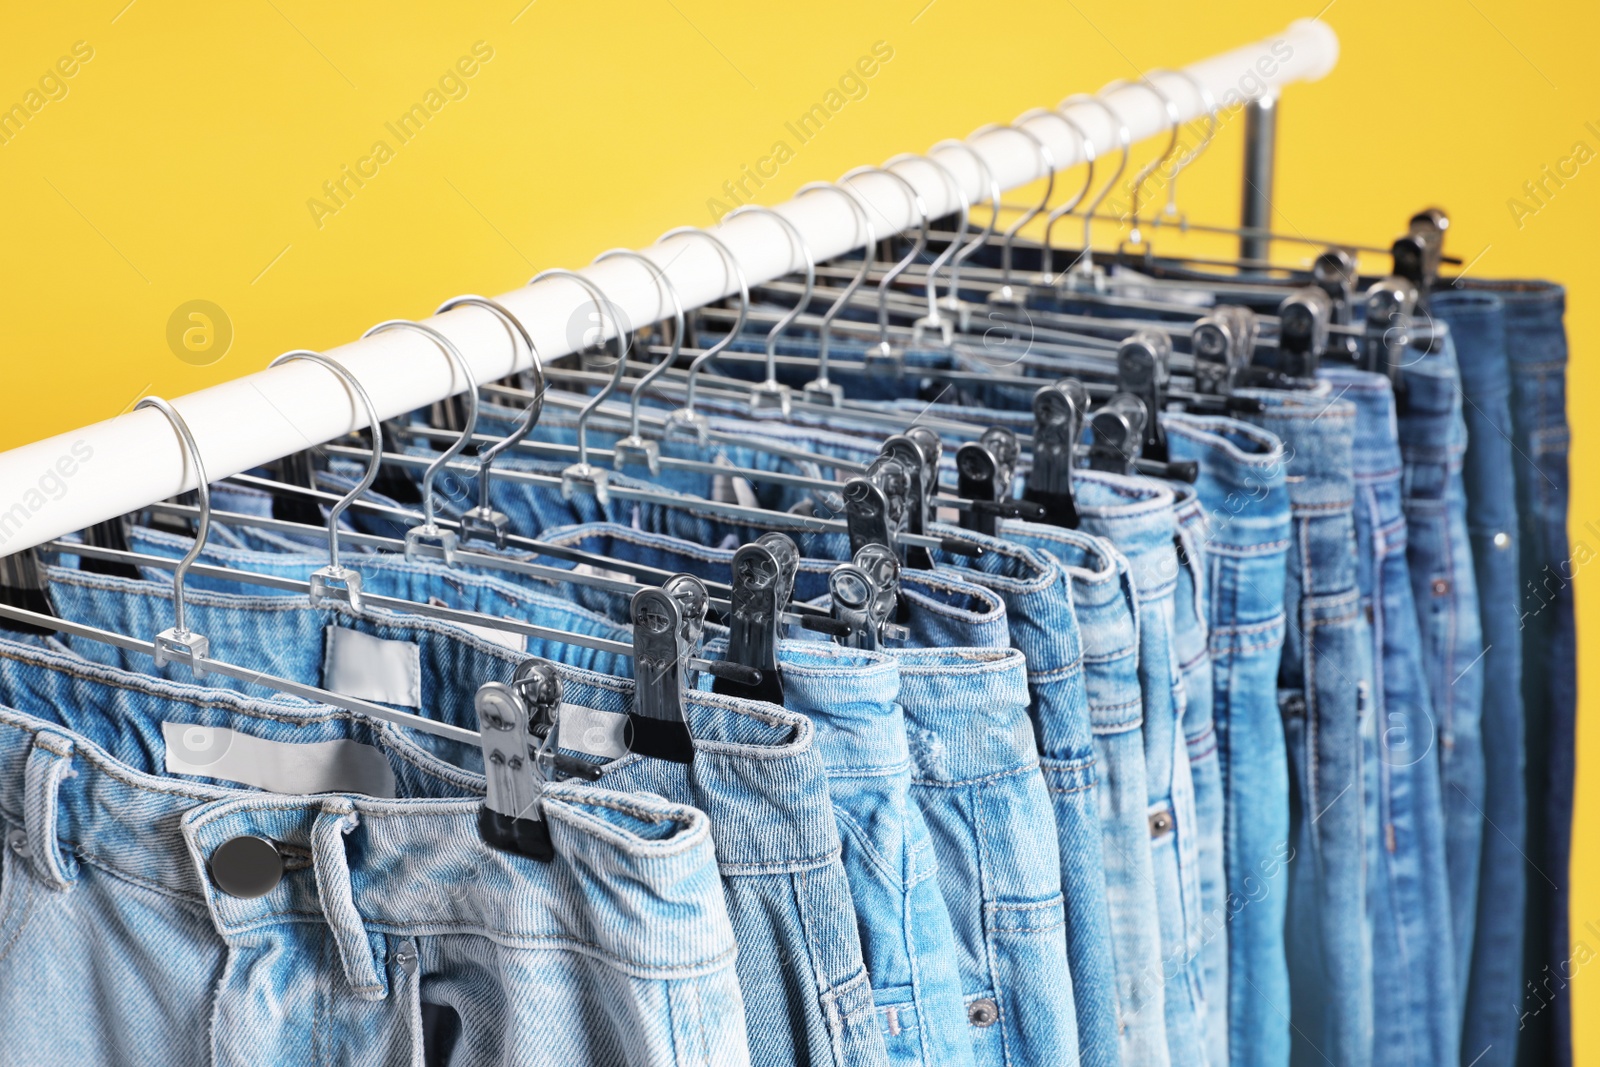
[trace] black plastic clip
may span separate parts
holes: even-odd
[[[1118,393],[1136,397],[1143,402],[1146,415],[1141,431],[1142,437],[1139,455],[1164,464],[1168,458],[1166,437],[1159,415],[1166,410],[1167,391],[1170,383],[1171,338],[1165,331],[1153,328],[1143,328],[1127,338],[1118,349],[1117,360]]]
[[[998,521],[1012,503],[1012,484],[1021,448],[1014,432],[1001,427],[992,427],[984,431],[979,441],[963,443],[957,451],[956,460],[959,496],[973,503],[969,509],[960,513],[960,523],[963,528],[990,535],[996,534]]]
[[[1326,294],[1330,303],[1329,324],[1333,327],[1348,327],[1354,324],[1354,313],[1358,268],[1353,258],[1342,249],[1330,248],[1318,255],[1312,266],[1313,283]],[[1330,333],[1326,348],[1327,355],[1352,363],[1356,363],[1360,350],[1359,339],[1350,332]]]
[[[1405,351],[1413,339],[1413,314],[1417,307],[1419,289],[1410,279],[1392,275],[1377,282],[1366,293],[1366,326],[1361,364],[1363,369],[1384,375],[1399,387]]]
[[[1284,380],[1277,383],[1284,386],[1315,377],[1322,356],[1327,350],[1333,302],[1322,288],[1307,287],[1292,291],[1280,304],[1278,311],[1280,322],[1276,364],[1273,368]]]
[[[1088,456],[1090,469],[1122,474],[1131,474],[1135,472],[1146,437],[1146,423],[1150,416],[1144,400],[1130,393],[1118,392],[1096,411],[1090,419],[1091,439]]]
[[[777,656],[782,614],[791,598],[800,555],[793,541],[782,533],[771,532],[737,550],[733,557],[730,602],[728,660],[759,670],[762,680],[753,686],[722,678],[714,679],[714,692],[783,705],[784,694]]]
[[[1032,465],[1023,494],[1025,499],[1043,507],[1043,522],[1063,528],[1077,528],[1080,520],[1075,504],[1072,475],[1089,405],[1087,389],[1080,380],[1067,378],[1036,391],[1032,404],[1034,423]]]
[[[693,751],[684,716],[684,694],[688,679],[690,650],[687,644],[683,608],[678,597],[664,588],[644,588],[635,593],[630,604],[634,632],[635,707],[629,718],[632,730],[631,752],[677,762],[691,762]]]
[[[563,690],[553,665],[543,660],[528,660],[519,666],[511,684],[489,682],[480,687],[475,697],[488,791],[478,819],[479,834],[489,846],[545,862],[553,859],[553,847],[548,826],[540,805],[546,778],[543,764],[558,745],[558,719]]]
[[[843,646],[868,650],[880,649],[886,640],[903,640],[907,635],[905,628],[890,621],[895,613],[899,597],[899,560],[882,545],[870,544],[855,553],[850,563],[840,564],[828,578],[834,617],[848,628],[848,632],[836,638]]]

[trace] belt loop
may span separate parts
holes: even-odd
[[[359,814],[348,809],[325,809],[318,815],[312,831],[311,842],[317,888],[323,911],[337,945],[345,973],[355,993],[364,1000],[384,1000],[388,994],[386,970],[377,964],[386,952],[383,937],[370,937],[355,902],[344,837],[359,825]]]
[[[71,739],[55,732],[39,731],[26,763],[23,819],[27,837],[30,864],[37,878],[51,888],[61,892],[69,889],[78,878],[77,860],[60,847],[58,835],[60,808],[60,786],[63,781],[76,775],[70,763],[74,747]]]

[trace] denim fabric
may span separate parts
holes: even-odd
[[[1291,528],[1284,594],[1286,634],[1277,685],[1290,773],[1289,842],[1285,940],[1289,971],[1291,1064],[1366,1066],[1373,1058],[1373,946],[1367,899],[1369,817],[1366,812],[1372,762],[1365,750],[1376,746],[1370,696],[1373,686],[1372,646],[1357,579],[1353,450],[1356,419],[1355,405],[1324,390],[1314,393],[1253,390],[1245,394],[1260,400],[1265,410],[1247,419],[1284,442]]]
[[[1081,638],[1085,685],[1097,765],[1097,788],[1107,906],[1116,971],[1117,1017],[1122,1065],[1161,1065],[1169,1062],[1166,1040],[1160,926],[1151,852],[1143,735],[1143,706],[1138,677],[1139,619],[1137,598],[1129,563],[1108,541],[1078,531],[1019,521],[1005,521],[1000,529],[1006,540],[1051,554],[1071,581],[1072,606]]]
[[[754,1061],[759,1064],[888,1064],[864,965],[824,771],[809,719],[773,706],[694,692],[685,697],[685,718],[697,752],[692,766],[630,756],[607,767],[601,785],[629,793],[648,792],[700,808],[708,814],[739,954],[737,964]],[[325,647],[323,629],[331,622],[390,640],[416,643],[421,704],[432,717],[475,727],[472,698],[481,681],[507,679],[523,655],[453,626],[425,619],[311,609],[296,599],[194,592],[187,598],[192,628],[207,634],[231,661],[319,684]],[[125,632],[143,633],[170,616],[165,586],[53,570],[51,592],[62,615]],[[631,708],[632,681],[577,668],[586,662],[608,671],[620,657],[550,642],[534,651],[569,667],[561,672],[566,702],[617,713]],[[415,743],[473,770],[481,767],[481,752],[452,741],[419,734]]]
[[[1460,1018],[1457,1003],[1437,745],[1438,725],[1433,719],[1407,559],[1407,526],[1402,503],[1402,470],[1394,396],[1388,378],[1355,370],[1323,370],[1322,377],[1358,410],[1353,458],[1356,489],[1357,571],[1363,598],[1371,613],[1374,656],[1379,684],[1373,690],[1377,728],[1377,836],[1369,846],[1374,862],[1368,873],[1368,905],[1373,928],[1374,1020],[1374,1062],[1380,1064],[1455,1063],[1459,1057]]]
[[[1086,1064],[1117,1063],[1116,984],[1101,851],[1094,747],[1082,674],[1081,653],[1065,575],[1049,555],[993,538],[934,523],[929,531],[934,537],[964,537],[985,550],[976,558],[934,549],[935,574],[948,574],[988,588],[1003,600],[1011,645],[1025,654],[1031,713],[1039,738],[1044,775],[1054,802],[1061,860],[1060,882],[1066,894],[1068,940],[1081,1060]],[[638,527],[697,543],[737,545],[756,539],[765,529],[712,516],[687,500],[680,504],[640,503],[632,512]],[[850,552],[844,532],[799,530],[772,524],[795,537],[803,556],[842,561]],[[946,897],[960,933],[957,903]]]
[[[1200,942],[1199,953],[1204,975],[1208,1061],[1217,1064],[1229,1063],[1228,996],[1229,931],[1226,924],[1226,878],[1223,851],[1224,802],[1214,710],[1213,677],[1209,631],[1208,550],[1209,524],[1205,507],[1193,485],[1168,482],[1174,493],[1175,545],[1178,554],[1179,574],[1174,596],[1174,643],[1184,690],[1183,730],[1193,787],[1196,837],[1196,873],[1199,885]]]
[[[1565,290],[1554,283],[1534,281],[1462,281],[1463,291],[1498,295],[1503,308],[1504,344],[1510,367],[1512,432],[1521,565],[1520,622],[1523,659],[1522,685],[1527,747],[1528,855],[1537,873],[1528,878],[1523,995],[1520,1001],[1520,1062],[1566,1066],[1572,1061],[1570,983],[1573,971],[1569,917],[1571,829],[1575,764],[1576,656],[1572,581],[1578,560],[1591,556],[1595,526],[1586,522],[1578,545],[1568,548],[1569,433],[1566,417],[1567,342],[1564,329]]]
[[[816,748],[824,762],[866,966],[890,1064],[934,1067],[975,1063],[954,931],[940,886],[933,839],[919,805],[911,799],[912,769],[905,716],[898,702],[900,679],[897,657],[840,649],[819,643],[793,641],[781,646],[786,706],[807,716],[816,727]]]
[[[1284,592],[1291,529],[1284,446],[1274,435],[1229,418],[1173,414],[1164,418],[1171,458],[1198,464],[1196,489],[1210,519],[1204,554],[1209,578],[1209,622],[1215,725],[1222,803],[1220,812],[1225,876],[1221,906],[1205,892],[1207,924],[1228,924],[1226,981],[1214,981],[1215,971],[1207,969],[1208,1006],[1215,1024],[1221,1002],[1231,1064],[1237,1067],[1270,1067],[1288,1062],[1290,1001],[1284,934],[1287,893],[1283,868],[1289,854],[1289,759],[1277,695],[1278,673],[1285,633]]]
[[[1050,848],[1039,844],[1053,840],[1054,818],[1028,713],[1027,663],[1016,650],[944,649],[900,652],[901,684],[913,769],[912,791],[932,833],[940,883],[955,926],[958,964],[964,984],[976,1062],[989,1066],[1081,1062],[1067,952],[1061,873]]]
[[[460,1064],[747,1064],[745,1020],[733,966],[735,951],[706,816],[686,806],[572,784],[550,786],[542,800],[556,855],[546,864],[490,849],[475,831],[480,800],[467,777],[416,748],[397,727],[300,701],[255,701],[234,693],[126,674],[67,656],[7,643],[0,646],[0,818],[8,843],[0,863],[0,1000],[8,1023],[0,1032],[0,1061],[10,1064],[298,1065],[310,1062],[408,1066],[423,1062],[423,1012],[443,1009],[452,1021],[443,1055]],[[399,797],[385,800],[356,794],[282,795],[164,773],[162,720],[231,730],[282,744],[345,742],[376,748],[393,768]],[[258,899],[230,897],[207,876],[217,847],[241,834],[268,837],[289,857],[281,883]]]
[[[1481,732],[1483,644],[1477,585],[1467,527],[1463,470],[1466,436],[1461,387],[1452,338],[1447,328],[1441,328],[1433,352],[1412,349],[1402,377],[1407,399],[1399,419],[1407,540],[1407,560],[1422,640],[1423,662],[1437,726],[1438,761],[1457,993],[1455,1008],[1458,1018],[1465,1004],[1476,919],[1480,857],[1484,830],[1484,761]]]
[[[1158,481],[1080,470],[1073,481],[1082,529],[1106,538],[1127,557],[1137,592],[1140,624],[1139,678],[1144,707],[1143,730],[1147,792],[1147,818],[1160,925],[1166,1033],[1170,1062],[1175,1066],[1208,1063],[1206,990],[1202,949],[1202,906],[1199,865],[1201,831],[1195,807],[1194,785],[1184,728],[1186,698],[1177,635],[1175,598],[1180,579],[1174,493]]]
[[[1479,888],[1462,1041],[1463,1062],[1478,1061],[1482,1067],[1509,1067],[1516,1062],[1526,996],[1522,980],[1525,913],[1531,872],[1527,854],[1528,803],[1524,785],[1526,762],[1523,711],[1523,663],[1521,626],[1507,606],[1519,603],[1519,532],[1511,411],[1511,373],[1507,357],[1504,302],[1494,293],[1451,290],[1432,296],[1431,313],[1449,327],[1459,361],[1468,434],[1464,465],[1466,517],[1479,596],[1484,655],[1480,668],[1483,686],[1481,731],[1485,778]]]

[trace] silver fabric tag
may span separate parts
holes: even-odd
[[[619,759],[629,754],[628,733],[629,720],[625,714],[605,711],[563,703],[559,713],[559,744],[563,749],[610,760]]]
[[[161,727],[166,746],[165,767],[171,773],[221,779],[282,794],[355,793],[382,798],[395,798],[395,778],[387,756],[376,747],[349,740],[300,743],[269,740],[231,729],[162,721]]]
[[[340,695],[409,708],[421,708],[420,647],[413,642],[381,639],[351,629],[331,626],[326,629],[326,643],[323,674],[323,687]]]

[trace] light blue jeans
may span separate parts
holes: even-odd
[[[720,886],[708,817],[687,805],[574,784],[552,785],[542,799],[556,856],[547,864],[488,848],[475,830],[483,780],[436,758],[394,726],[301,701],[270,700],[127,673],[56,652],[0,642],[0,822],[7,842],[0,863],[0,1004],[9,1023],[0,1032],[0,1061],[10,1064],[298,1065],[313,1062],[406,1066],[422,1062],[424,1011],[447,1016],[449,1062],[474,1065],[566,1062],[719,1066],[749,1063],[732,931]],[[392,800],[332,789],[312,796],[277,793],[167,771],[167,723],[187,742],[202,732],[269,746],[357,745],[393,775]],[[266,837],[285,859],[282,881],[254,900],[230,896],[207,873],[220,846],[241,836]]]

